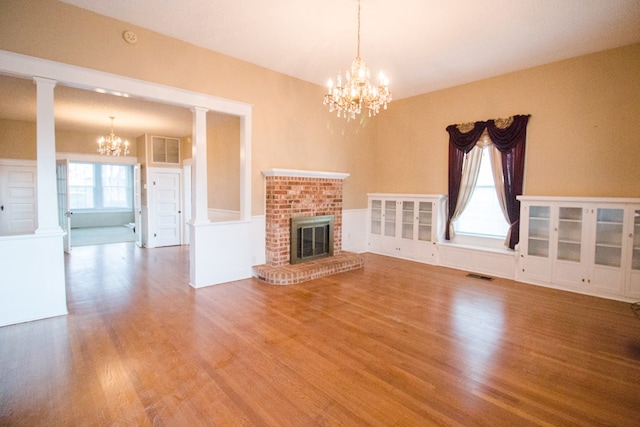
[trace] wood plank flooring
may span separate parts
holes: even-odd
[[[345,425],[418,426],[439,425],[464,426],[593,425],[636,426],[640,425],[640,322],[628,304],[497,279],[491,282],[466,277],[464,272],[364,253],[365,268],[292,286],[273,286],[251,279],[195,290],[188,286],[188,247],[144,249],[125,243],[74,248],[66,257],[69,315],[0,328],[0,425],[48,426],[105,425],[234,425],[287,426]]]

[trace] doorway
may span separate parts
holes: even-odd
[[[71,161],[65,159],[57,161],[58,205],[60,226],[65,233],[64,242],[65,252],[70,252],[71,247],[136,241],[137,237],[135,213],[136,209],[135,186],[140,184],[135,178],[135,166],[126,164],[112,164],[108,163]]]

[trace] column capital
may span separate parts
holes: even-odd
[[[195,113],[205,113],[209,111],[209,109],[204,107],[195,106],[191,108],[191,111]]]
[[[57,84],[57,80],[46,78],[33,76],[33,80],[38,86],[42,85],[43,86],[48,85],[52,87],[56,86]]]

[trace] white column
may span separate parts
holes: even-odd
[[[190,247],[189,251],[190,265],[190,286],[199,287],[206,283],[207,259],[206,249],[208,238],[206,225],[210,223],[208,216],[207,166],[206,119],[207,108],[195,107],[192,110],[194,114],[193,124],[192,161],[192,217],[189,223],[190,229]]]
[[[209,223],[208,210],[207,168],[207,151],[206,128],[206,117],[207,109],[200,107],[194,107],[192,111],[194,112],[192,154],[193,161],[192,168],[192,218],[191,223],[194,225]]]
[[[56,164],[55,139],[54,100],[54,88],[57,82],[49,79],[34,77],[37,88],[37,148],[36,152],[38,220],[38,227],[34,233],[39,234],[58,233],[63,232],[58,223]]]

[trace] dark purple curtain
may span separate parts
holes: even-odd
[[[462,171],[465,156],[476,144],[483,132],[486,126],[486,122],[476,122],[472,130],[465,133],[460,132],[456,125],[449,125],[446,129],[450,136],[449,141],[449,170],[448,193],[448,215],[446,227],[446,240],[450,240],[450,223],[455,210],[461,183]]]
[[[519,235],[520,203],[515,196],[522,195],[523,187],[526,141],[526,130],[530,115],[518,115],[513,117],[513,123],[508,128],[502,129],[496,127],[494,119],[487,121],[487,131],[490,138],[493,143],[502,155],[502,169],[505,191],[506,208],[510,225],[508,247],[514,249],[519,240]]]
[[[514,249],[519,240],[519,229],[520,203],[515,197],[522,194],[523,188],[525,149],[526,131],[529,115],[518,115],[513,117],[513,122],[508,128],[502,129],[496,127],[494,119],[486,122],[476,122],[473,129],[469,132],[461,133],[456,125],[450,125],[446,129],[449,134],[449,174],[448,215],[445,239],[450,240],[450,222],[456,207],[460,187],[464,157],[475,145],[486,128],[492,142],[502,154],[503,172],[507,210],[510,225],[508,247]]]

